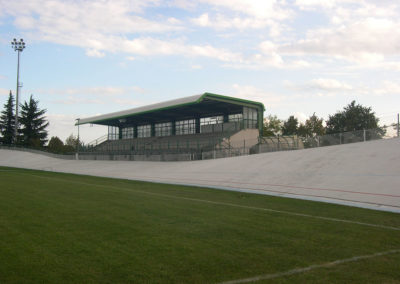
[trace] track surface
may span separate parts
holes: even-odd
[[[56,159],[41,155],[17,151],[5,150],[0,150],[0,165],[4,166],[99,176],[168,183],[194,185],[298,198],[356,206],[396,212],[400,212],[400,139],[383,140],[326,147],[286,152],[279,152],[222,159],[187,162],[154,162],[124,161],[73,161]]]

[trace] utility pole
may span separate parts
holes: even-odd
[[[17,142],[18,132],[18,119],[19,99],[19,89],[21,86],[19,82],[19,75],[20,57],[20,53],[24,50],[25,46],[25,42],[21,38],[18,42],[15,37],[11,43],[13,50],[18,52],[17,71],[17,75],[16,94],[16,110],[15,119],[14,140],[14,144],[18,143]]]
[[[76,121],[77,121],[76,124],[78,127],[77,145],[76,146],[76,158],[78,161],[79,157],[79,153],[80,139],[80,133],[79,129],[80,123],[80,118],[77,118]]]

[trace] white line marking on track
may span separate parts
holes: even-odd
[[[356,262],[361,260],[373,258],[381,256],[393,254],[400,253],[400,249],[391,250],[368,255],[358,256],[353,257],[345,259],[337,260],[321,264],[317,264],[302,268],[297,268],[283,272],[261,275],[249,278],[233,280],[224,282],[220,284],[232,284],[245,283],[271,279],[302,273],[321,268],[326,268],[334,266],[341,264],[352,262]]]
[[[44,179],[55,180],[77,184],[99,187],[104,188],[111,188],[119,190],[123,190],[135,193],[140,193],[148,195],[156,196],[160,196],[174,199],[183,200],[187,200],[197,202],[219,205],[221,205],[240,208],[254,210],[277,213],[290,215],[294,216],[310,218],[329,221],[336,222],[352,224],[360,225],[391,230],[400,231],[400,228],[396,227],[382,225],[362,222],[342,219],[312,215],[281,210],[251,206],[237,204],[224,202],[214,201],[203,199],[192,198],[166,194],[150,192],[128,188],[118,187],[109,185],[105,185],[82,182],[67,180],[69,179],[62,179],[58,178],[48,177],[25,173],[24,174]]]

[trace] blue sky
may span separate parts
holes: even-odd
[[[17,56],[9,44],[13,38],[23,38],[28,44],[21,57],[21,101],[27,100],[31,94],[40,101],[40,106],[47,109],[50,136],[58,136],[63,140],[72,133],[76,134],[75,119],[111,112],[205,92],[211,92],[264,102],[267,114],[273,114],[284,120],[293,115],[302,120],[315,113],[325,119],[353,100],[372,108],[385,123],[394,122],[396,113],[400,111],[400,3],[396,0],[281,0],[262,1],[242,0],[203,0],[193,1],[181,0],[115,1],[0,0],[0,104],[4,104],[10,89],[15,93]],[[87,142],[105,133],[103,127],[82,126],[81,131],[83,139]]]

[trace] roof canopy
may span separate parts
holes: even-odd
[[[206,117],[227,114],[242,113],[242,106],[257,108],[262,113],[265,109],[263,103],[209,93],[203,93],[205,94],[191,96],[145,106],[107,114],[81,119],[79,119],[77,124],[88,124],[86,123],[114,126],[137,125],[144,124],[165,122],[175,120],[181,120],[199,117]]]

